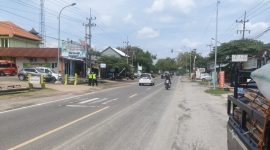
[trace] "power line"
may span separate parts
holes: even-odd
[[[35,23],[38,21],[34,20],[33,20],[23,16],[17,14],[9,11],[7,10],[3,10],[5,9],[0,8],[0,11],[2,11],[6,13],[11,14],[15,16],[19,17],[28,21],[35,22]],[[62,31],[60,32],[63,32],[69,35],[76,36],[76,37],[80,37],[82,36],[76,35],[75,34],[68,32],[60,30]],[[54,27],[47,25],[44,26],[57,31],[59,30]]]

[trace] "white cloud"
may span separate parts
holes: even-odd
[[[47,40],[46,43],[46,47],[53,48],[57,48],[58,46],[58,41],[56,40]]]
[[[171,23],[175,18],[171,16],[161,16],[158,20],[163,23]]]
[[[129,14],[123,18],[123,21],[126,23],[133,23],[134,21],[133,15],[131,14]]]
[[[258,22],[253,24],[250,22],[249,21],[246,25],[246,29],[249,30],[251,30],[251,35],[256,35],[263,32],[265,30],[269,27],[269,23],[265,22]]]
[[[194,0],[172,0],[170,1],[172,6],[174,9],[174,10],[179,11],[186,14],[189,13],[192,8],[195,7],[195,3]]]
[[[154,0],[151,6],[152,7],[147,8],[146,11],[146,12],[151,13],[153,13],[167,11],[172,11],[184,13],[186,14],[190,12],[193,7],[195,7],[195,3],[194,0],[162,0]]]
[[[137,37],[141,39],[152,38],[158,37],[160,34],[159,32],[149,27],[144,27],[137,32]]]
[[[163,10],[165,6],[165,0],[154,0],[153,5],[152,3],[151,7],[146,9],[146,12],[151,13],[159,12],[163,11]]]
[[[191,39],[184,38],[186,39],[182,39],[180,42],[183,46],[191,48],[199,48],[197,47],[201,44],[199,42],[195,42],[190,40]]]
[[[102,15],[100,19],[105,25],[109,26],[112,22],[112,16],[108,15]]]

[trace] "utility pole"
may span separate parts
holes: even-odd
[[[216,66],[217,62],[217,47],[218,33],[218,16],[219,8],[218,10],[220,2],[221,1],[217,0],[216,13],[216,27],[215,40],[216,38],[215,43],[215,54],[214,69],[214,74],[213,78],[214,76],[213,80],[214,90],[216,89],[216,83],[217,73],[216,68],[217,64]]]
[[[46,43],[45,30],[45,17],[44,4],[45,0],[40,0],[40,29],[39,33],[41,37],[42,42],[41,47],[46,47]]]
[[[122,42],[125,44],[126,44],[126,49],[127,61],[127,65],[128,63],[128,52],[129,40],[127,35],[127,41]]]
[[[191,60],[192,50],[190,53],[190,71],[189,72],[191,78]]]
[[[250,21],[248,20],[246,20],[246,12],[245,10],[244,19],[244,20],[241,19],[240,21],[236,20],[236,23],[240,23],[243,24],[243,29],[241,30],[237,30],[237,34],[240,33],[241,34],[242,32],[242,39],[245,39],[245,32],[249,32],[249,35],[251,31],[246,29],[246,23]]]
[[[86,48],[87,54],[86,61],[87,59],[86,65],[87,63],[87,69],[88,67],[91,71],[91,57],[92,45],[91,41],[92,37],[92,27],[94,27],[97,25],[91,21],[96,20],[96,17],[92,17],[91,11],[91,7],[90,9],[90,17],[85,19],[89,22],[87,24],[83,24],[85,27],[85,36]],[[87,44],[87,39],[89,42],[89,47]],[[87,27],[88,29],[88,35],[87,32]]]
[[[195,74],[196,72],[196,56],[197,58],[196,53],[196,49],[194,49],[195,54],[194,55],[193,68]]]

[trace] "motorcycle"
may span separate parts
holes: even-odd
[[[170,87],[170,81],[169,80],[165,80],[165,88],[167,91]]]

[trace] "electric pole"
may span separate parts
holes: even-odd
[[[248,20],[246,20],[246,12],[245,10],[244,19],[244,20],[241,19],[240,21],[236,20],[236,23],[240,23],[243,24],[243,29],[241,30],[237,30],[237,34],[240,33],[241,34],[242,32],[242,39],[245,39],[245,32],[249,32],[249,35],[251,31],[246,29],[246,23],[250,21]]]
[[[92,27],[94,27],[97,25],[91,21],[96,20],[96,17],[92,17],[91,11],[91,7],[90,10],[90,17],[85,19],[89,22],[87,24],[83,24],[84,27],[85,25],[85,40],[86,46],[85,46],[87,54],[86,52],[87,57],[86,55],[86,59],[87,69],[88,67],[91,71],[91,56],[92,46],[91,42],[92,36]],[[89,45],[88,47],[87,41],[88,39]],[[87,27],[88,29],[88,35],[87,32]]]
[[[127,41],[122,42],[125,44],[126,44],[126,49],[127,61],[127,65],[128,63],[128,52],[129,40],[127,35]]]
[[[44,6],[45,0],[40,0],[40,27],[39,31],[40,29],[39,33],[42,41],[41,46],[42,47],[46,47],[46,43],[45,30],[45,15]]]

